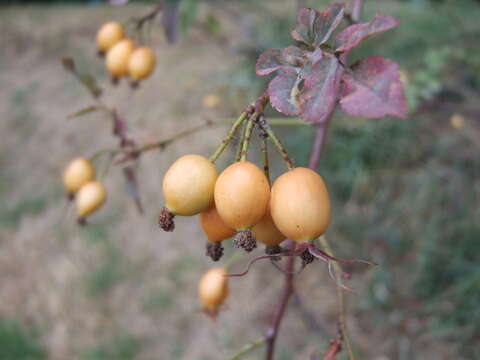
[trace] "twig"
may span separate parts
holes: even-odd
[[[174,135],[169,138],[159,141],[147,144],[140,147],[136,150],[137,154],[140,154],[144,152],[156,149],[163,149],[171,143],[179,139],[190,135],[195,133],[199,131],[213,126],[223,125],[226,123],[223,121],[216,121],[206,120],[203,124],[192,127],[192,128],[181,131]]]
[[[135,26],[137,30],[142,28],[145,23],[153,21],[160,12],[162,11],[163,7],[163,1],[160,1],[154,8],[144,15],[139,17],[134,17],[129,20],[128,23],[133,23]]]
[[[251,352],[262,345],[266,342],[266,337],[262,337],[251,343],[244,346],[241,350],[231,357],[230,356],[229,360],[237,360]]]

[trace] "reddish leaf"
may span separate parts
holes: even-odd
[[[323,52],[320,48],[316,48],[314,51],[310,52],[305,52],[305,56],[308,58],[312,65],[313,65],[319,61],[322,57],[323,56]]]
[[[283,68],[290,67],[301,66],[303,63],[303,50],[295,46],[290,46],[282,50],[278,49],[271,49],[266,51],[261,54],[257,60],[256,67],[256,71],[257,75],[266,75]]]
[[[357,46],[365,39],[371,36],[391,29],[398,25],[400,22],[393,17],[381,14],[377,14],[370,22],[351,25],[344,29],[336,38],[336,53],[348,51]]]
[[[404,89],[400,77],[399,66],[391,60],[378,56],[371,56],[360,61],[352,66],[353,73],[345,73],[343,78],[344,82],[343,97],[340,102],[343,111],[352,116],[371,118],[379,118],[389,115],[404,118],[407,116],[407,108],[405,100]]]
[[[296,67],[301,66],[303,65],[304,61],[304,50],[301,49],[295,46],[288,46],[288,47],[282,50],[282,55],[284,62],[290,66]]]
[[[337,88],[338,84],[336,75],[339,68],[339,63],[336,57],[332,56],[325,56],[313,66],[309,75],[306,77],[304,87],[300,95],[300,107],[305,121],[312,123],[321,123],[325,118],[335,104],[337,99]]]
[[[298,115],[299,113],[298,101],[299,85],[300,79],[296,70],[292,68],[285,69],[270,82],[267,90],[270,100],[271,105],[278,111],[287,115]]]
[[[295,40],[306,43],[306,44],[313,45],[315,39],[314,28],[316,20],[318,16],[318,12],[314,9],[308,8],[302,8],[298,10],[297,20],[297,24],[293,30],[292,29],[291,35]]]
[[[303,8],[298,11],[297,25],[291,33],[292,36],[295,40],[300,41],[313,46],[318,46],[326,42],[344,17],[344,4],[340,3],[333,3],[327,8],[321,12],[308,8]]]
[[[317,20],[315,28],[315,41],[314,45],[317,46],[326,43],[333,32],[337,27],[343,18],[344,14],[344,3],[333,3],[323,11],[319,12],[319,17]]]

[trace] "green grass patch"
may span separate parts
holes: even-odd
[[[24,216],[34,215],[38,214],[44,210],[47,204],[47,197],[43,196],[33,196],[31,197],[26,197],[21,199],[10,207],[7,206],[0,214],[0,226],[11,227],[18,225],[18,224]]]
[[[99,296],[108,292],[116,284],[127,276],[129,270],[124,255],[111,244],[105,243],[102,262],[97,267],[87,274],[86,281],[88,294],[92,296]]]
[[[105,340],[96,346],[81,351],[80,356],[80,360],[132,360],[139,354],[142,348],[142,342],[139,338],[127,333],[119,334]]]
[[[39,333],[37,329],[33,327],[27,327],[15,320],[4,319],[0,318],[0,358],[3,360],[39,360],[46,359],[46,354],[39,340]]]

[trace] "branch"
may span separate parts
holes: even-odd
[[[181,131],[174,135],[169,138],[155,142],[144,145],[140,147],[136,150],[138,156],[139,155],[144,152],[156,149],[162,150],[167,146],[173,142],[177,140],[187,136],[195,133],[201,130],[214,126],[225,125],[225,121],[212,121],[207,119],[204,123],[188,129]]]
[[[138,29],[142,28],[144,24],[148,22],[153,21],[156,17],[163,9],[163,1],[160,1],[153,9],[144,15],[139,17],[134,17],[129,20],[128,23],[133,23],[137,29]]]

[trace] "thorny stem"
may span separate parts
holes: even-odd
[[[252,132],[254,128],[256,123],[256,119],[258,118],[258,114],[254,114],[249,118],[247,123],[246,125],[244,137],[242,142],[241,151],[241,155],[240,160],[242,161],[246,161],[247,159],[248,154],[248,150],[251,138]]]
[[[169,138],[160,141],[147,144],[140,147],[135,151],[139,154],[150,150],[159,149],[163,149],[171,143],[179,139],[195,133],[201,130],[214,126],[223,125],[225,121],[215,121],[207,120],[203,124],[181,131]]]
[[[294,257],[288,257],[287,272],[284,276],[284,290],[280,301],[277,306],[274,319],[271,327],[267,332],[267,349],[266,360],[273,360],[274,346],[279,327],[287,305],[290,298],[294,291],[294,280],[293,275],[289,274],[293,268],[294,264]],[[316,133],[309,160],[309,168],[313,170],[317,169],[319,163],[326,138],[329,122],[335,112],[336,104],[329,109],[329,113],[323,123],[319,124]],[[344,339],[346,344],[349,360],[356,360],[347,331],[345,311],[345,301],[343,291],[339,282],[336,282],[337,292],[339,299],[339,325],[342,333],[341,335]],[[352,11],[351,16],[352,20],[356,22],[359,20],[361,11],[363,7],[363,0],[352,0]],[[334,254],[327,240],[323,237],[322,244],[329,255],[334,257]],[[334,268],[337,275],[340,267],[335,261]],[[345,63],[348,54],[345,54]],[[266,129],[269,136],[268,129],[268,125]],[[340,78],[341,74],[336,74]],[[274,330],[272,333],[270,330]]]
[[[221,144],[215,152],[211,157],[210,160],[212,163],[215,162],[225,149],[226,147],[232,139],[238,129],[243,122],[247,119],[248,115],[249,115],[247,111],[244,111],[234,123],[226,137],[223,139]]]
[[[328,129],[329,121],[333,114],[333,111],[327,120],[326,118],[325,123],[321,123],[317,125],[316,133],[309,162],[309,168],[315,171],[318,166],[322,152],[325,142]]]
[[[266,337],[262,337],[258,339],[249,344],[245,345],[241,350],[228,359],[231,360],[238,360],[245,355],[249,354],[251,352],[266,342]]]
[[[352,0],[352,6],[351,17],[354,22],[358,22],[360,20],[360,16],[364,3],[364,1],[362,0]]]

